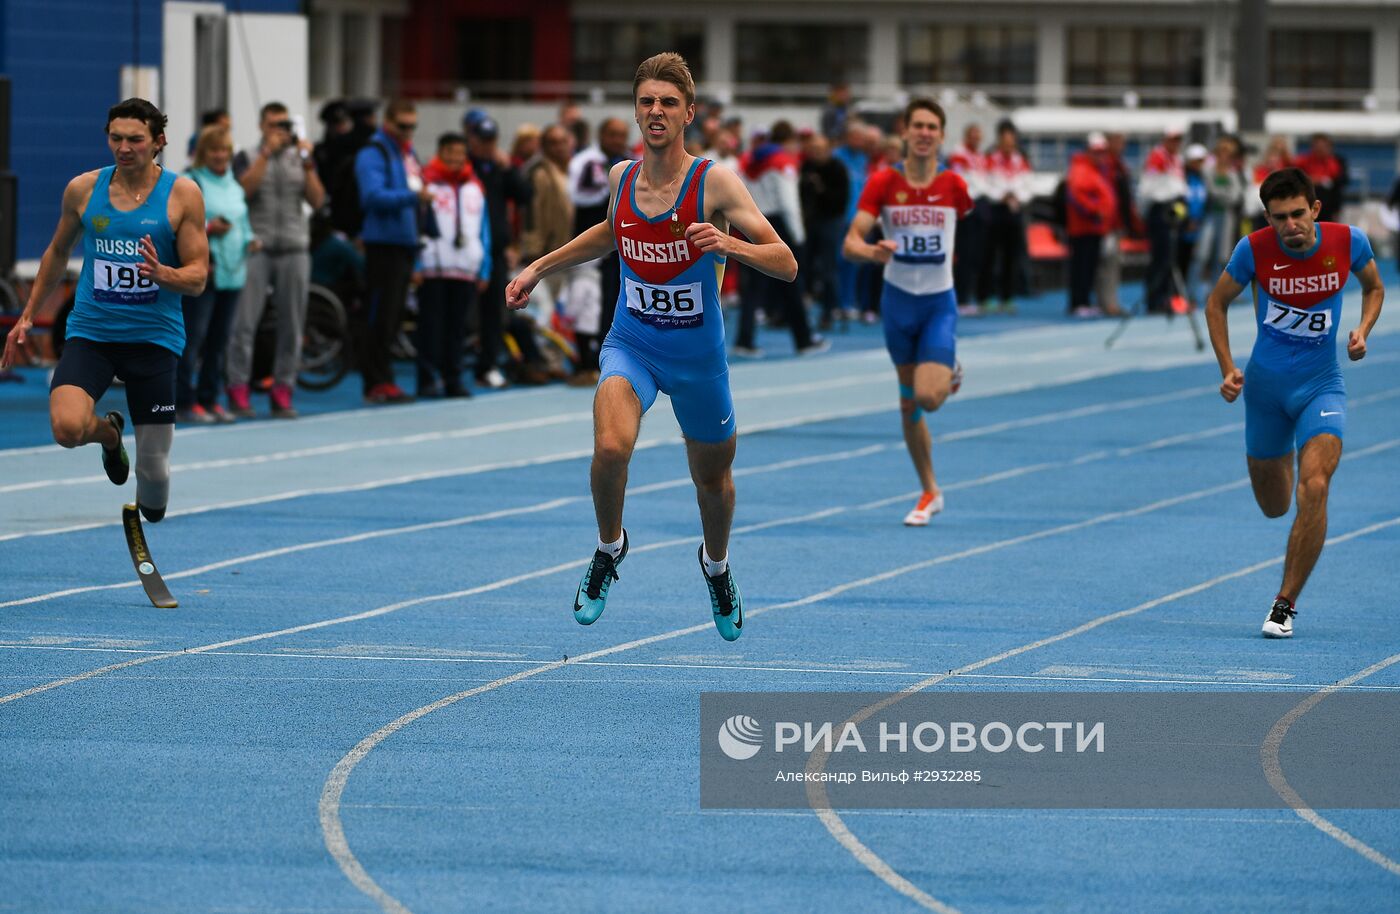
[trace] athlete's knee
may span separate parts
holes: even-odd
[[[1325,473],[1317,472],[1303,477],[1298,481],[1296,496],[1300,507],[1305,506],[1311,507],[1325,503],[1330,487],[1330,481]]]
[[[721,495],[732,492],[734,488],[732,471],[727,467],[710,470],[693,472],[693,480],[698,489],[709,495]]]
[[[1286,496],[1282,499],[1266,498],[1261,498],[1257,499],[1260,508],[1263,514],[1268,518],[1272,519],[1284,516],[1288,511],[1290,506],[1289,500]]]
[[[625,464],[629,462],[633,451],[633,441],[625,435],[604,432],[600,432],[596,435],[594,453],[595,459],[605,463],[614,464]]]
[[[74,448],[83,445],[86,429],[86,422],[69,416],[51,415],[51,428],[54,442],[64,448]]]
[[[929,391],[920,391],[916,396],[916,401],[920,409],[927,413],[936,412],[943,405],[947,398],[948,392],[946,388]]]

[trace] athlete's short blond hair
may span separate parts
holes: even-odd
[[[655,80],[669,83],[680,89],[685,96],[687,105],[695,105],[696,95],[694,79],[686,61],[680,54],[673,52],[663,52],[645,60],[639,65],[634,79],[633,92],[635,101],[638,88],[644,81]]]

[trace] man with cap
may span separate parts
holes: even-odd
[[[1180,126],[1172,125],[1165,130],[1163,141],[1151,151],[1145,164],[1140,184],[1140,192],[1147,214],[1147,226],[1150,248],[1149,266],[1146,278],[1146,308],[1148,312],[1167,313],[1173,293],[1172,270],[1175,256],[1173,238],[1179,226],[1178,205],[1186,194],[1184,164],[1181,154],[1184,132]]]
[[[482,386],[496,388],[504,387],[506,382],[497,366],[503,346],[503,329],[506,283],[508,276],[506,250],[514,243],[506,203],[513,202],[519,210],[528,206],[530,195],[528,184],[517,170],[512,168],[498,145],[499,129],[497,122],[481,109],[471,109],[464,115],[463,122],[471,165],[485,192],[490,227],[491,249],[490,284],[480,298],[478,338],[478,354],[475,371],[477,383]]]
[[[1184,198],[1185,208],[1184,220],[1181,224],[1175,254],[1175,266],[1184,284],[1190,275],[1190,268],[1201,226],[1204,221],[1210,200],[1210,190],[1204,168],[1210,153],[1202,143],[1192,143],[1186,148],[1184,156],[1184,171],[1186,190]],[[1177,294],[1187,295],[1187,288],[1181,288]]]

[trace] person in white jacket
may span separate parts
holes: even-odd
[[[485,192],[468,159],[466,137],[450,133],[439,138],[437,154],[423,170],[423,178],[432,195],[431,206],[438,237],[424,237],[417,265],[419,310],[415,346],[417,350],[417,396],[466,397],[472,395],[462,380],[462,356],[468,316],[489,284],[491,265],[490,221],[487,215]]]
[[[995,148],[986,155],[982,186],[990,203],[986,241],[978,283],[977,299],[987,310],[994,297],[999,300],[1000,311],[1014,313],[1013,299],[1022,285],[1026,244],[1024,210],[1033,197],[1031,167],[1020,149],[1018,133],[1012,121],[1003,121],[998,124]]]

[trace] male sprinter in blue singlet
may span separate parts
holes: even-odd
[[[84,259],[64,349],[51,383],[50,416],[54,441],[67,449],[95,442],[102,446],[104,467],[113,484],[126,484],[130,463],[121,441],[125,418],[116,410],[99,419],[93,409],[116,375],[123,379],[136,436],[137,504],[148,522],[164,518],[169,494],[169,459],[175,415],[176,369],[185,339],[180,296],[200,294],[207,280],[208,251],[202,195],[193,181],[176,175],[153,161],[165,144],[166,117],[150,102],[132,97],[110,108],[106,136],[116,165],[76,176],[65,188],[58,227],[44,255],[26,308],[7,338],[3,358],[4,367],[18,360],[34,315],[62,281],[73,245],[83,237]]]
[[[594,402],[595,436],[591,483],[599,532],[598,547],[576,593],[574,611],[577,622],[590,625],[602,614],[611,582],[629,547],[622,519],[628,467],[643,416],[661,390],[668,394],[684,435],[704,533],[699,558],[710,594],[714,622],[722,637],[732,642],[743,633],[742,600],[726,560],[735,499],[731,467],[735,453],[736,420],[728,380],[719,287],[727,257],[789,282],[798,272],[794,256],[762,215],[736,174],[685,153],[683,133],[695,114],[695,87],[690,71],[680,55],[664,52],[641,63],[634,79],[635,116],[644,138],[642,161],[617,163],[610,171],[611,217],[525,269],[506,289],[507,305],[522,309],[541,278],[619,250],[622,279],[616,318],[600,352],[600,380]],[[727,231],[735,225],[751,242],[735,239]]]
[[[952,271],[956,222],[974,208],[963,177],[951,171],[938,171],[936,156],[941,145],[946,121],[943,109],[935,101],[914,98],[905,108],[906,155],[901,168],[888,167],[875,174],[866,184],[843,246],[846,259],[884,265],[881,311],[888,351],[897,371],[903,435],[923,491],[904,521],[907,526],[924,526],[944,507],[943,497],[936,484],[931,457],[931,437],[922,413],[936,411],[961,382],[956,356],[957,304]],[[878,218],[885,238],[873,246],[865,241]]]
[[[1286,168],[1267,176],[1259,192],[1271,225],[1241,239],[1205,306],[1209,332],[1223,379],[1219,392],[1230,403],[1244,391],[1247,461],[1256,502],[1268,518],[1287,514],[1294,485],[1294,454],[1297,450],[1297,512],[1288,541],[1282,583],[1261,631],[1268,638],[1291,638],[1297,599],[1319,556],[1326,538],[1328,485],[1341,457],[1346,415],[1345,388],[1337,358],[1336,337],[1341,316],[1342,292],[1350,272],[1358,276],[1363,292],[1360,324],[1349,333],[1347,352],[1353,362],[1366,356],[1366,341],[1381,312],[1384,290],[1367,236],[1357,227],[1316,221],[1320,208],[1312,181],[1298,168]],[[1241,373],[1230,354],[1226,308],[1252,280],[1256,285],[1257,337],[1246,369]]]

